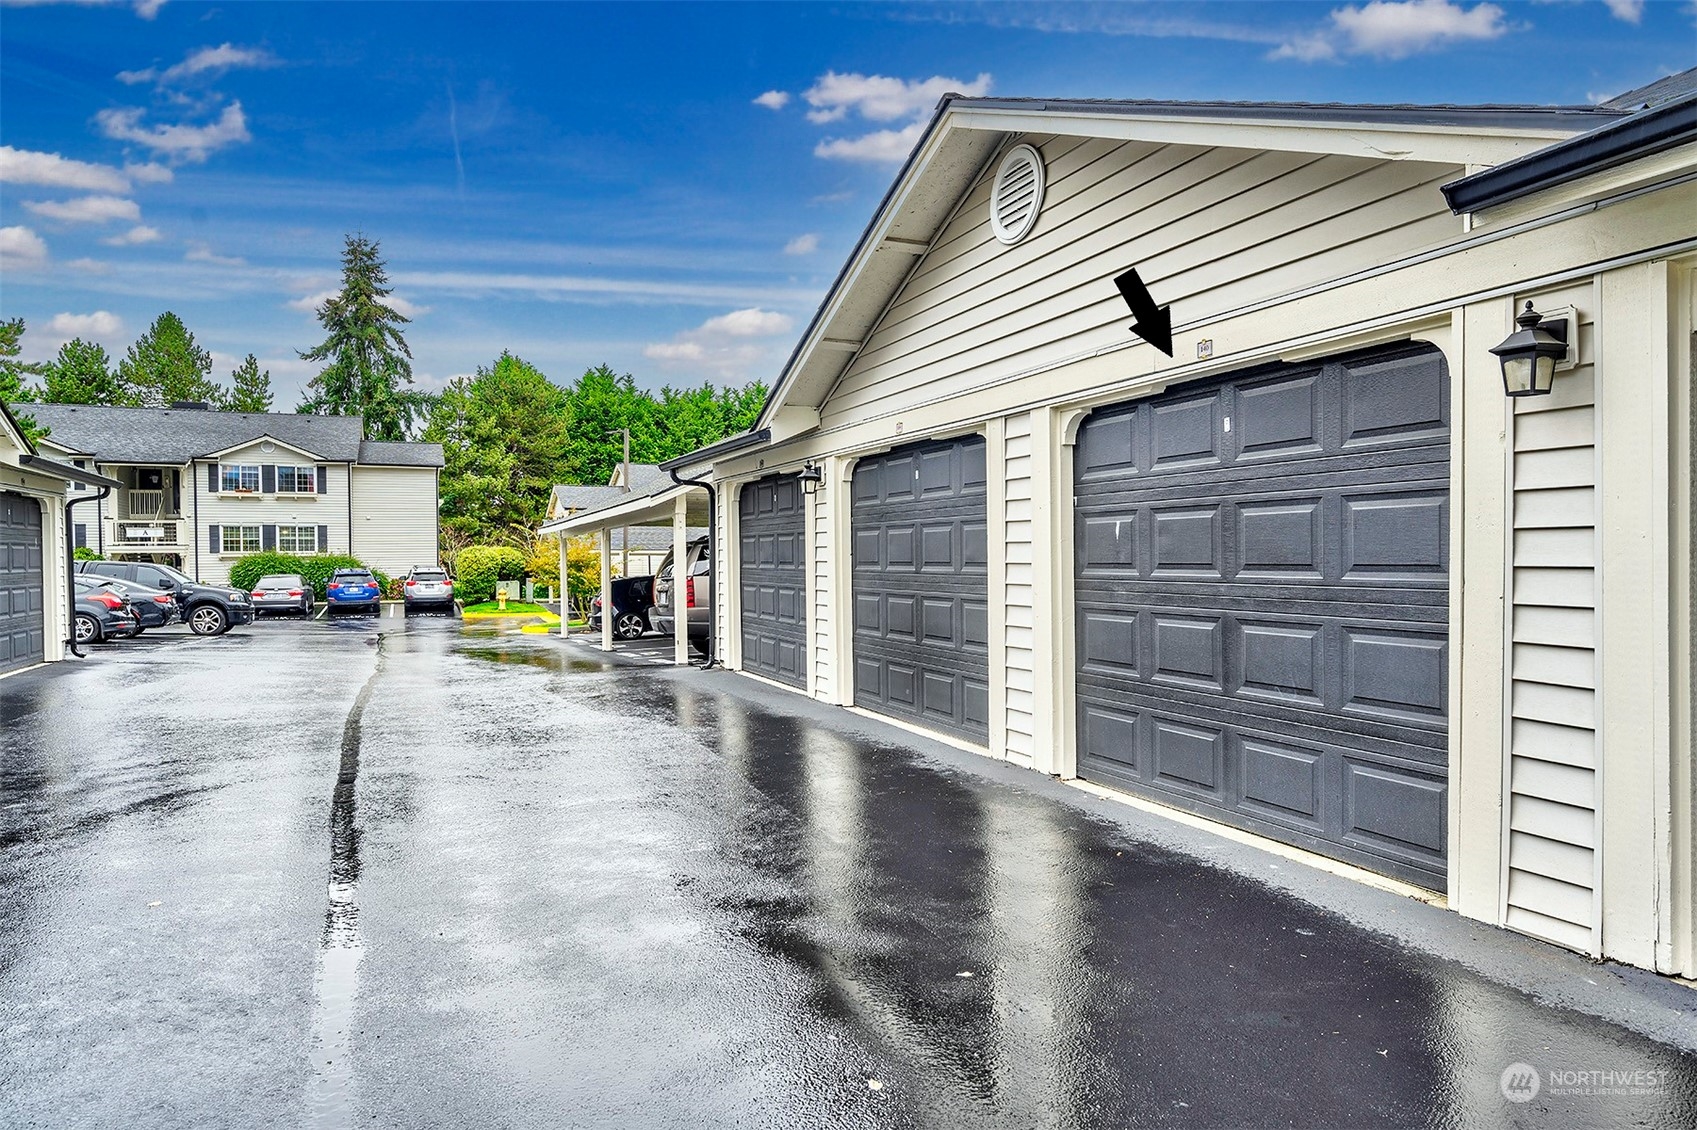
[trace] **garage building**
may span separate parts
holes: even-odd
[[[1581,951],[1657,970],[1695,975],[1690,684],[1691,395],[1697,200],[1697,82],[1689,72],[1599,107],[1374,107],[945,98],[789,360],[754,430],[665,466],[712,489],[715,651],[725,665],[851,709],[868,711],[1037,771],[1086,781],[1427,892],[1463,914]],[[1512,397],[1497,349],[1521,332],[1555,358],[1546,394]]]

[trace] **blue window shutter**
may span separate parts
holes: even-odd
[[[208,542],[210,552],[216,555],[221,552],[220,527],[214,524],[208,526],[208,533],[209,537]]]
[[[74,526],[74,544],[76,548],[84,548],[87,544],[87,528],[86,524],[79,523]]]
[[[271,494],[276,492],[276,465],[262,465],[261,487],[262,493]]]
[[[324,553],[328,552],[328,525],[319,525],[317,528],[317,549],[319,553]],[[323,475],[324,469],[320,467],[320,474]]]
[[[328,467],[320,465],[316,468],[317,480],[317,494],[328,494]]]
[[[208,490],[212,493],[217,493],[219,489],[219,466],[216,462],[208,465]]]
[[[262,549],[268,551],[275,550],[277,542],[277,526],[273,524],[264,524],[262,528]]]

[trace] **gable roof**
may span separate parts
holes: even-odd
[[[259,443],[270,442],[275,446],[280,446],[294,453],[315,460],[326,458],[319,453],[280,439],[267,432],[256,438]],[[202,452],[199,456],[207,458],[217,458],[253,445],[255,439],[245,439],[235,444],[217,451]]]
[[[630,468],[630,491],[619,485],[579,484],[558,484],[553,487],[548,511],[551,516],[567,512],[581,512],[606,506],[627,498],[650,494],[673,485],[670,475],[659,465],[633,463]],[[611,478],[616,483],[622,473],[622,464],[616,466]]]
[[[180,464],[257,441],[267,436],[298,450],[316,453],[323,461],[362,462],[362,421],[358,417],[313,415],[293,413],[243,413],[171,408],[132,408],[55,404],[32,404],[29,412],[39,425],[50,430],[46,443],[108,463],[154,462]],[[400,457],[388,448],[420,448],[412,458],[437,461],[420,465],[440,465],[440,446],[431,444],[375,444],[377,461],[392,463]]]
[[[362,465],[385,466],[430,467],[440,468],[444,465],[443,446],[437,443],[382,441],[365,440],[360,443],[357,462]]]
[[[758,445],[757,433],[768,428],[777,442],[809,429],[827,392],[850,364],[881,316],[969,190],[1013,137],[1036,133],[1124,140],[1433,162],[1459,166],[1496,165],[1624,117],[1623,109],[1597,106],[1346,104],[973,98],[945,95],[785,364],[743,446]],[[665,463],[666,467],[699,466],[732,446],[726,441]]]

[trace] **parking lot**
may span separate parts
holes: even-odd
[[[1697,1115],[1697,1046],[1686,989],[1477,926],[1442,910],[1277,859],[722,671],[668,670],[671,640],[653,636],[611,658],[587,641],[521,634],[512,623],[393,615],[263,622],[209,639],[172,628],[0,682],[0,1124],[14,1126],[400,1125],[1174,1126],[1242,1124],[1247,1109],[1266,1125],[1691,1125]],[[1645,1070],[1659,1081],[1630,1095],[1550,1093],[1510,1106],[1500,1080],[1517,1061],[1548,1068]]]

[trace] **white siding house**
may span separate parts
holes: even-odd
[[[437,560],[438,477],[443,460],[439,444],[364,442],[359,418],[277,413],[228,413],[186,405],[164,410],[50,405],[31,405],[31,413],[49,432],[40,444],[67,462],[100,470],[122,483],[108,498],[82,508],[72,533],[73,542],[111,558],[160,561],[177,567],[206,583],[226,582],[233,562],[245,555],[267,549],[299,554],[350,554],[392,576]]]
[[[793,565],[762,561],[761,583],[805,591],[805,694],[929,730],[987,756],[1103,787],[1423,889],[1463,914],[1599,957],[1697,976],[1691,705],[1691,393],[1697,299],[1697,78],[1690,74],[1602,107],[1354,107],[945,99],[793,354],[754,430],[664,466],[715,487],[716,654],[729,668],[767,675],[760,657],[741,654],[775,606],[741,593],[747,547],[795,536],[805,548]],[[1549,395],[1509,398],[1494,354],[1529,302],[1568,343]],[[794,475],[810,492],[791,533],[769,517],[745,540],[743,497]],[[1131,268],[1152,299],[1134,315],[1119,282]]]

